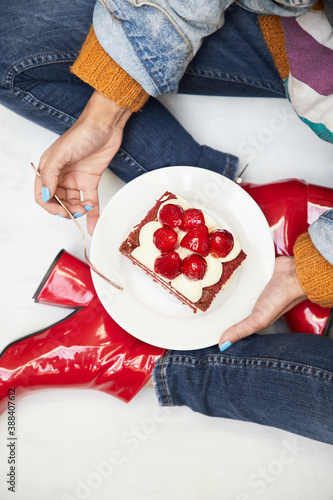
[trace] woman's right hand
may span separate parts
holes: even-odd
[[[36,176],[35,185],[35,200],[50,213],[68,217],[68,215],[64,209],[54,198],[55,193],[72,214],[76,217],[87,214],[87,227],[89,234],[92,234],[99,215],[98,186],[102,174],[118,150],[121,144],[125,125],[131,114],[130,110],[121,107],[95,90],[81,115],[72,127],[55,141],[43,154],[40,160],[38,169],[41,177]],[[81,201],[80,192],[84,193]]]

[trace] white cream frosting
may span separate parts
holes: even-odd
[[[222,275],[223,269],[223,262],[227,262],[236,258],[241,250],[241,244],[236,240],[234,240],[234,246],[230,253],[225,258],[215,258],[210,254],[206,257],[202,257],[206,260],[207,266],[207,270],[202,280],[190,280],[183,273],[171,281],[159,276],[171,284],[171,286],[193,303],[196,303],[201,298],[203,288],[209,286],[213,285],[218,282]],[[154,271],[154,263],[156,258],[161,255],[160,249],[159,251],[153,242],[153,235],[156,230],[163,227],[159,221],[150,221],[141,228],[139,236],[139,246],[133,250],[131,255],[138,261],[152,271]],[[177,228],[173,229],[178,233],[178,246],[175,250],[182,260],[183,259],[194,252],[179,246],[180,241],[186,233]],[[185,210],[192,207],[187,202],[180,197],[176,199],[171,199],[161,204],[160,209],[165,205],[169,203],[175,204],[180,206]],[[209,230],[220,229],[216,221],[209,215],[203,212],[206,224]]]

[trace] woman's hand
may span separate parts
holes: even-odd
[[[222,334],[219,344],[221,351],[225,350],[233,343],[243,338],[268,327],[289,310],[307,298],[300,284],[295,270],[294,257],[278,257],[275,262],[275,266],[273,276],[259,297],[250,315],[237,324],[229,328]]]
[[[55,193],[72,214],[77,217],[87,213],[87,230],[91,235],[99,216],[98,185],[102,174],[118,150],[121,144],[125,125],[131,114],[130,110],[121,107],[95,90],[81,115],[73,126],[64,134],[60,137],[45,151],[40,160],[39,167],[40,177],[36,176],[35,187],[35,200],[50,213],[68,217],[66,212],[53,197]],[[83,196],[81,201],[81,191]]]

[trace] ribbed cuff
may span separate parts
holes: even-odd
[[[279,72],[282,79],[285,80],[289,74],[289,62],[286,51],[284,33],[281,22],[281,18],[279,16],[270,15],[266,16],[259,16],[258,20],[266,44],[274,61],[276,67]]]
[[[71,72],[90,85],[102,94],[113,101],[120,106],[129,109],[134,112],[139,110],[147,100],[149,96],[145,90],[112,59],[99,43],[92,26],[88,35],[77,59],[71,68]]]
[[[324,307],[333,307],[333,266],[321,255],[313,244],[308,233],[305,233],[298,237],[294,247],[294,251],[296,271],[301,285],[310,301],[314,302]]]

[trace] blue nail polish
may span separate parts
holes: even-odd
[[[84,209],[88,212],[92,210],[93,210],[94,207],[88,206],[90,205],[86,205],[85,204]]]
[[[65,217],[59,214],[54,214],[57,216],[62,218],[66,218]]]
[[[230,341],[225,341],[225,342],[221,344],[220,349],[221,353],[222,352],[229,348],[232,344]]]
[[[50,198],[50,192],[48,188],[46,187],[42,187],[42,198],[44,202],[47,202]]]
[[[78,213],[74,213],[73,216],[75,218],[77,218],[82,216],[85,214]]]

